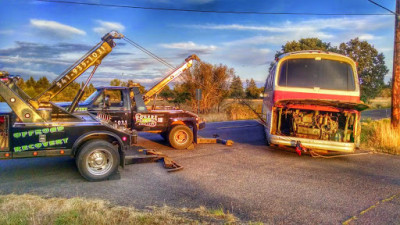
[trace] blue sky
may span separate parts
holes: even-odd
[[[61,73],[96,44],[104,34],[112,30],[117,30],[126,36],[172,64],[179,65],[189,54],[196,54],[204,61],[214,64],[224,64],[235,69],[236,73],[244,80],[254,78],[260,86],[264,83],[270,62],[274,59],[274,55],[286,42],[303,38],[316,37],[335,46],[357,37],[370,43],[386,56],[386,66],[390,69],[386,81],[391,77],[393,50],[394,16],[332,16],[224,14],[163,11],[91,6],[42,2],[31,0],[16,0],[12,1],[0,0],[0,70],[5,70],[13,74],[18,74],[25,78],[46,76],[51,80]],[[366,0],[336,0],[332,1],[310,0],[283,0],[279,1],[261,0],[140,0],[133,1],[112,0],[72,0],[70,1],[149,7],[195,9],[204,10],[231,11],[284,12],[331,13],[388,13]],[[169,69],[122,40],[117,40],[117,46],[103,61],[92,81],[97,85],[106,84],[113,78],[130,79],[148,86],[152,85],[167,73]],[[394,11],[396,2],[392,0],[375,0],[380,4]]]

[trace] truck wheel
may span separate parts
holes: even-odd
[[[176,125],[178,126],[174,126],[169,133],[169,137],[168,137],[170,145],[174,148],[177,149],[185,149],[191,145],[193,141],[193,134],[192,130],[188,127],[184,125]]]
[[[95,140],[87,143],[82,146],[76,158],[76,164],[81,175],[85,178],[90,181],[99,181],[107,179],[111,175],[118,169],[119,161],[119,154],[117,149],[113,145],[108,142],[101,140]]]

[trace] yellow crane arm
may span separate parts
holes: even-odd
[[[153,96],[161,92],[163,88],[167,85],[177,77],[178,77],[186,70],[192,66],[194,60],[200,61],[200,60],[197,55],[193,54],[185,59],[185,62],[183,63],[176,69],[169,74],[155,85],[146,93],[143,95],[144,103],[147,104]]]
[[[32,100],[30,102],[35,108],[39,108],[39,104],[46,104],[59,93],[63,90],[71,83],[81,75],[90,67],[94,65],[99,65],[104,57],[110,53],[115,44],[112,39],[120,39],[124,37],[123,35],[115,31],[109,33],[102,37],[102,41],[99,43],[81,58],[65,71],[57,78],[54,80],[49,88],[37,96]]]

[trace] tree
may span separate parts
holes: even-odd
[[[245,94],[246,92],[246,98],[254,99],[259,98],[260,93],[261,93],[259,88],[257,87],[256,83],[252,77],[249,82],[249,80],[246,80],[246,89]]]
[[[40,94],[41,93],[45,90],[50,86],[50,82],[48,81],[47,77],[43,77],[45,76],[41,77],[40,77],[38,81],[36,82],[35,87],[36,94]]]
[[[377,96],[385,86],[384,77],[388,72],[387,68],[384,61],[384,57],[383,53],[379,53],[373,46],[366,41],[360,41],[359,38],[355,38],[346,43],[341,43],[339,47],[339,53],[346,55],[356,61],[358,65],[357,70],[359,77],[360,81],[361,93],[361,100],[366,101]]]
[[[185,84],[176,84],[173,91],[174,95],[173,99],[174,100],[170,101],[180,108],[181,104],[185,103],[186,101],[190,101],[191,99],[191,95],[187,88],[188,86]]]
[[[26,81],[26,87],[28,88],[32,87],[35,88],[36,84],[36,82],[32,76]]]
[[[237,98],[243,98],[245,93],[244,94],[243,88],[243,84],[239,76],[233,76],[233,78],[230,87],[230,97]]]
[[[294,41],[288,42],[282,46],[281,50],[276,52],[275,57],[276,58],[285,53],[304,50],[316,50],[329,51],[336,52],[337,48],[330,46],[332,45],[328,42],[324,42],[318,38],[303,38],[298,41],[292,40]]]
[[[203,113],[210,112],[213,106],[220,105],[223,100],[228,96],[229,84],[228,79],[235,74],[233,69],[221,64],[219,65],[212,65],[208,63],[204,62],[196,62],[191,68],[182,75],[184,81],[181,87],[178,85],[179,89],[173,89],[178,91],[177,93],[178,95],[182,94],[186,92],[190,94],[189,100],[193,109],[197,108],[198,101],[196,101],[195,97],[195,93],[196,89],[202,89],[202,99],[200,102],[200,108]]]
[[[174,94],[173,89],[172,91],[168,85],[166,85],[160,93],[159,96],[165,100],[169,101],[167,100],[174,98]]]
[[[139,88],[139,92],[143,94],[144,92],[145,94],[146,90],[144,86],[143,86],[139,83],[135,83],[133,80],[129,79],[126,83],[125,81],[121,82],[119,86],[128,87],[138,86]]]
[[[111,80],[110,82],[110,86],[121,86],[122,83],[121,80],[114,78],[116,79]]]

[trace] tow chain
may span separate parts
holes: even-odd
[[[344,154],[329,156],[325,156],[318,153],[314,151],[310,150],[309,151],[310,155],[314,158],[322,158],[326,159],[333,158],[337,158],[351,156],[357,156],[362,155],[373,154],[373,152],[354,153],[350,154]]]

